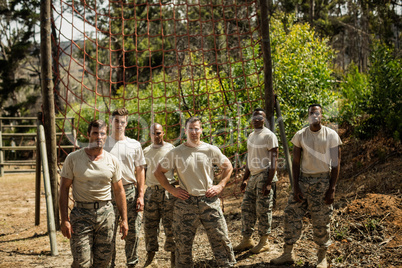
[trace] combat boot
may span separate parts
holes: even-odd
[[[293,263],[295,262],[295,258],[293,250],[293,244],[290,245],[286,244],[284,246],[284,251],[282,255],[277,258],[271,260],[270,263],[273,264],[278,265],[288,263]]]
[[[155,254],[155,252],[153,251],[148,251],[147,254],[146,259],[146,263],[145,261],[144,267],[147,267],[151,265],[153,261]]]
[[[171,257],[170,261],[171,265],[171,268],[175,268],[175,251],[172,251],[171,253]]]
[[[253,241],[252,241],[251,237],[244,237],[243,235],[242,242],[241,240],[240,244],[233,248],[234,251],[242,251],[247,250],[254,247]]]
[[[257,245],[250,250],[251,252],[255,254],[263,252],[268,251],[270,248],[268,240],[268,235],[265,235],[261,237],[259,242],[258,245]]]
[[[322,247],[321,246],[318,250],[317,255],[318,258],[317,263],[317,268],[327,268],[328,264],[327,263],[326,257],[327,249]]]

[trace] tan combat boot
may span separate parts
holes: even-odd
[[[284,251],[282,255],[277,258],[271,260],[270,263],[273,264],[278,265],[288,263],[293,263],[295,262],[295,258],[293,250],[293,244],[291,245],[285,244],[284,247]]]
[[[253,241],[252,241],[251,237],[243,237],[241,243],[232,249],[235,251],[242,251],[247,250],[254,247]]]
[[[265,235],[261,237],[259,242],[258,245],[257,245],[250,250],[251,252],[255,254],[267,251],[271,248],[270,247],[268,241],[268,235]]]
[[[153,251],[148,251],[147,254],[146,259],[146,263],[145,261],[144,267],[147,267],[151,265],[153,261],[155,254],[155,252]]]
[[[317,263],[317,268],[327,268],[328,264],[327,263],[326,257],[327,249],[322,247],[321,246],[318,250],[317,255],[318,258]]]

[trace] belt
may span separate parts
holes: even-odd
[[[123,185],[123,187],[125,190],[129,190],[135,188],[135,185],[136,184],[133,183],[129,184]]]
[[[105,201],[87,202],[80,202],[76,201],[74,204],[74,207],[89,209],[98,209],[107,205],[111,203],[111,201]]]
[[[164,188],[160,185],[155,185],[151,186],[147,186],[153,190],[164,190]],[[174,183],[171,183],[173,184],[169,184],[172,185],[174,187],[175,187]]]
[[[321,173],[311,174],[301,173],[301,176],[304,177],[313,177],[315,178],[320,177],[324,177],[329,176],[329,172],[325,172],[327,173]]]

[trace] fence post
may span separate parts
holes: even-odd
[[[36,226],[40,224],[40,200],[41,180],[41,156],[40,143],[40,139],[39,126],[42,125],[42,114],[40,111],[38,114],[37,123],[37,127],[36,152],[37,156],[36,157],[36,165],[35,186],[35,224]]]
[[[43,173],[45,193],[46,198],[47,216],[48,230],[50,242],[52,256],[58,255],[56,235],[56,229],[55,222],[54,213],[53,209],[52,190],[50,182],[49,169],[47,158],[45,137],[43,125],[40,125],[39,128],[40,146],[41,154],[43,169]]]
[[[3,177],[4,175],[4,153],[3,149],[0,149],[0,177]],[[0,144],[1,148],[3,146],[2,135],[2,121],[0,118]]]

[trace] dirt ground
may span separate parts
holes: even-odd
[[[341,174],[337,189],[334,214],[331,225],[333,243],[329,250],[328,259],[331,267],[402,267],[402,173],[401,144],[380,136],[375,139],[363,142],[344,137]],[[43,188],[41,198],[41,222],[39,226],[34,225],[34,207],[35,183],[34,174],[8,174],[0,179],[0,267],[70,267],[72,259],[68,240],[57,231],[57,242],[58,256],[51,256],[49,238],[47,231],[45,198]],[[277,202],[273,215],[273,224],[270,239],[273,250],[259,254],[244,252],[236,254],[237,263],[235,267],[290,267],[269,265],[270,260],[280,255],[283,239],[283,212],[289,193],[288,176],[281,175],[278,184]],[[238,192],[238,181],[234,181],[225,192],[224,211],[229,230],[230,239],[234,245],[240,241],[241,223],[240,205],[242,196]],[[308,214],[304,219],[303,235],[296,245],[295,250],[298,261],[291,267],[315,267],[316,257],[316,247],[312,240],[312,230]],[[205,231],[201,226],[194,241],[193,254],[196,267],[216,267]],[[152,267],[169,267],[169,255],[162,247],[156,256],[156,263]],[[123,243],[118,241],[117,261],[118,267],[125,267]],[[143,234],[141,232],[139,250],[140,261],[138,268],[143,266],[146,253]],[[159,238],[163,246],[163,231]]]

